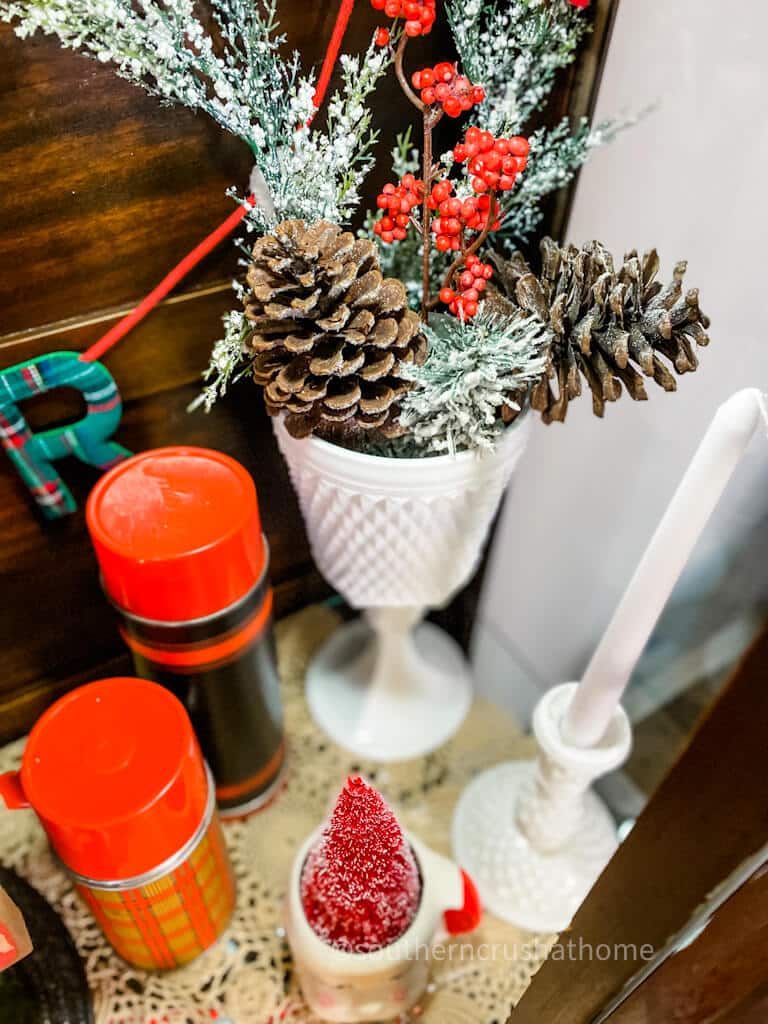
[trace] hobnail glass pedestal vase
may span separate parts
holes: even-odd
[[[307,676],[307,698],[314,719],[333,740],[359,756],[387,763],[423,756],[449,739],[463,722],[471,702],[472,684],[468,664],[457,643],[437,626],[421,621],[427,609],[443,606],[467,582],[476,567],[502,494],[526,445],[531,427],[526,416],[505,432],[493,453],[478,455],[472,452],[416,459],[387,458],[355,452],[313,437],[299,440],[289,436],[280,417],[272,422],[298,496],[318,570],[352,607],[365,612],[361,618],[339,628],[311,662]]]

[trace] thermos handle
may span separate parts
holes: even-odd
[[[32,807],[26,797],[21,784],[20,775],[18,771],[0,774],[0,796],[8,810],[27,809]]]

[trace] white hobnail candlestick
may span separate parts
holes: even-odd
[[[307,699],[314,718],[332,739],[357,755],[382,762],[400,761],[425,755],[448,740],[460,726],[471,705],[473,687],[469,666],[458,644],[435,624],[420,622],[426,609],[443,607],[467,581],[477,565],[501,496],[528,441],[530,425],[527,416],[505,433],[494,452],[479,456],[472,452],[416,459],[382,458],[359,453],[313,438],[297,440],[289,436],[280,418],[273,425],[300,502],[315,561],[325,577],[352,607],[366,612],[366,617],[339,628],[311,662],[307,675]]]
[[[631,750],[631,727],[624,709],[617,707],[603,739],[591,749],[574,746],[563,739],[562,723],[577,684],[565,684],[548,691],[535,708],[533,726],[540,750],[537,762],[504,763],[478,776],[462,793],[453,819],[453,850],[457,861],[474,879],[484,906],[496,915],[520,927],[537,932],[560,932],[569,926],[572,917],[619,844],[612,816],[590,787],[594,780],[622,765]]]

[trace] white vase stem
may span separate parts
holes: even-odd
[[[370,685],[371,696],[402,693],[410,678],[414,675],[419,658],[415,646],[414,629],[424,616],[424,609],[417,606],[372,608],[365,610],[365,616],[375,633],[374,667]]]

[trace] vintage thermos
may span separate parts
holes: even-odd
[[[132,653],[137,674],[163,684],[181,699],[188,710],[204,755],[214,774],[219,809],[224,817],[244,816],[264,804],[277,788],[284,759],[283,722],[272,629],[272,598],[268,575],[268,548],[261,529],[256,490],[252,478],[238,462],[219,452],[191,447],[173,447],[146,452],[121,463],[101,478],[88,498],[87,523],[100,566],[103,589],[120,614],[122,635]]]
[[[115,950],[129,963],[148,970],[166,970],[188,963],[214,943],[227,928],[235,904],[235,886],[217,813],[213,784],[184,706],[166,689],[147,680],[118,678],[93,682],[70,693],[47,710],[33,728],[24,752],[21,771],[0,775],[0,795],[10,810],[31,806],[38,815],[54,850]]]

